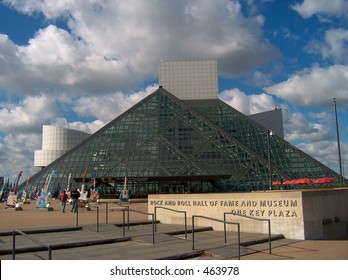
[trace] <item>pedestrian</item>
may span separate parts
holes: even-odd
[[[70,195],[72,200],[72,205],[71,212],[76,212],[78,211],[77,207],[78,209],[78,199],[80,196],[80,194],[76,188],[73,190],[72,190]]]
[[[62,212],[65,213],[65,209],[68,198],[68,194],[67,196],[65,189],[60,195],[59,198],[61,202],[62,208]]]

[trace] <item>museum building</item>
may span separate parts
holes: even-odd
[[[275,181],[282,182],[303,178],[314,179],[329,177],[339,183],[340,175],[283,139],[281,110],[277,109],[272,112],[262,121],[246,116],[219,99],[218,92],[217,65],[216,61],[198,61],[164,62],[159,63],[159,88],[128,110],[91,135],[59,157],[30,178],[28,185],[28,192],[36,187],[41,188],[50,175],[49,191],[53,193],[62,188],[81,187],[82,180],[91,185],[95,184],[101,192],[113,192],[115,188],[123,186],[125,176],[132,192],[157,193],[184,192],[189,193],[250,191],[277,188],[292,188],[292,185],[274,185]]]

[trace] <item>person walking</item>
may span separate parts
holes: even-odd
[[[59,198],[61,202],[62,208],[62,212],[65,213],[66,204],[68,199],[68,195],[67,195],[65,190],[60,194]]]
[[[76,188],[73,190],[72,190],[70,195],[72,200],[72,205],[71,212],[73,212],[74,210],[75,214],[78,210],[77,207],[78,209],[78,199],[80,196],[80,194]]]

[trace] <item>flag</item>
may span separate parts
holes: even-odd
[[[124,180],[124,185],[122,194],[122,198],[127,198],[127,177],[125,177]]]
[[[96,187],[96,173],[94,173],[93,184],[94,190]]]
[[[23,173],[23,171],[20,171],[18,175],[17,180],[15,186],[15,191],[17,189],[19,181]]]
[[[49,188],[51,181],[52,178],[54,173],[56,172],[53,170],[50,175],[49,178],[47,185],[47,189],[44,191],[47,192],[49,191]]]
[[[45,192],[46,192],[47,188],[47,186],[50,174],[48,173],[46,177],[44,185],[42,191]]]
[[[70,185],[71,175],[72,177],[71,172],[68,177],[67,187],[67,191],[71,190],[70,189]]]
[[[85,183],[85,179],[87,175],[87,173],[88,167],[86,167],[83,173],[82,185],[83,184]]]

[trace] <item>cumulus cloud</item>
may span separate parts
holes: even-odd
[[[33,165],[34,151],[41,149],[41,139],[42,125],[49,124],[83,131],[92,134],[101,128],[108,122],[112,120],[137,103],[142,99],[157,89],[158,85],[150,85],[143,90],[126,94],[122,92],[117,92],[113,94],[109,94],[99,97],[92,97],[70,98],[63,95],[55,98],[42,94],[34,97],[30,96],[24,98],[20,103],[0,102],[0,132],[2,136],[0,139],[0,168],[2,176],[9,177],[16,173],[18,168],[25,171],[24,176],[28,176],[38,171]],[[58,112],[56,108],[63,107],[70,107],[72,103],[76,105],[71,111],[65,110],[66,115],[75,112],[78,116],[90,119],[95,119],[88,122],[78,121],[69,121]]]
[[[321,55],[323,59],[331,60],[335,63],[348,63],[348,29],[333,29],[325,32],[324,40],[323,42],[316,40],[312,41],[306,46],[306,50],[311,53],[317,54]]]
[[[273,94],[289,102],[303,106],[312,106],[325,107],[332,106],[333,98],[340,100],[341,104],[348,104],[348,91],[347,87],[348,79],[348,66],[342,65],[334,65],[327,68],[323,68],[316,66],[293,75],[286,81],[274,85],[266,88],[265,91],[270,94]]]
[[[1,176],[10,178],[11,183],[15,181],[15,177],[19,172],[19,171],[23,170],[23,178],[27,178],[29,176],[34,174],[40,170],[33,166],[34,156],[33,151],[41,148],[41,135],[36,134],[18,133],[15,134],[8,134],[0,138],[0,166]]]
[[[92,134],[98,130],[106,124],[100,120],[96,120],[92,122],[86,122],[76,121],[70,122],[65,118],[56,118],[52,123],[52,125],[60,127],[72,129],[82,131],[87,133]]]
[[[130,94],[126,94],[122,92],[117,92],[112,94],[108,94],[101,97],[82,97],[77,100],[74,106],[73,110],[81,116],[92,116],[96,118],[105,123],[106,123],[115,118],[130,108],[141,100],[148,95],[153,92],[158,88],[158,85],[149,85],[146,89]]]
[[[30,39],[27,45],[18,46],[5,36],[0,39],[6,43],[0,49],[2,59],[6,60],[5,68],[13,71],[0,71],[1,88],[8,92],[14,89],[23,94],[37,94],[38,90],[55,93],[57,90],[73,92],[77,94],[90,93],[98,94],[138,86],[146,80],[150,80],[157,76],[157,65],[160,60],[217,59],[221,73],[227,75],[239,75],[247,72],[256,67],[267,63],[278,55],[276,48],[265,39],[262,33],[264,19],[261,15],[244,16],[239,1],[209,1],[205,0],[183,1],[161,1],[157,0],[143,1],[138,0],[122,1],[63,1],[37,0],[29,1],[7,0],[4,2],[23,13],[32,14],[41,13],[51,22],[62,20],[68,22],[69,30],[63,30],[52,24],[38,31],[34,38]]]
[[[47,22],[47,26],[41,29],[24,45],[17,45],[6,34],[0,34],[0,169],[4,177],[20,168],[27,168],[29,176],[33,169],[33,150],[40,149],[42,124],[52,124],[93,133],[156,89],[156,84],[139,91],[146,84],[155,83],[157,68],[159,60],[191,60],[214,59],[218,61],[219,75],[235,77],[254,71],[254,76],[247,79],[255,85],[269,85],[272,80],[262,66],[279,57],[279,50],[265,38],[263,31],[265,19],[259,14],[254,1],[221,0],[217,1],[203,0],[183,1],[143,0],[115,1],[85,0],[34,0],[30,1],[14,0],[1,1],[22,13],[34,16],[40,13]],[[318,54],[324,58],[342,64],[323,68],[317,66],[294,74],[288,80],[266,88],[266,93],[249,95],[237,89],[227,90],[221,93],[221,99],[247,115],[274,109],[278,105],[273,94],[287,101],[305,106],[319,106],[332,105],[332,98],[336,97],[341,104],[347,104],[347,92],[345,87],[347,83],[346,50],[347,34],[345,29],[333,29],[326,32],[323,42],[317,41],[305,48],[308,52]],[[292,113],[283,110],[286,136],[295,141],[304,139],[303,147],[312,153],[309,141],[320,141],[324,144],[330,136],[325,131],[325,115],[310,116]],[[347,6],[344,1],[304,1],[291,7],[306,19],[314,15],[346,17]],[[281,29],[288,36],[292,35],[289,29]],[[8,164],[9,157],[14,165]],[[324,6],[329,2],[329,7]]]
[[[54,100],[45,95],[41,94],[41,95],[34,97],[29,96],[23,99],[19,104],[15,104],[7,102],[0,103],[0,131],[11,133],[10,132],[20,131],[23,132],[38,132],[38,128],[43,124],[53,118],[57,116],[57,112],[56,105]]]
[[[331,1],[323,0],[305,0],[301,3],[299,3],[292,6],[293,9],[298,12],[301,16],[305,18],[309,18],[316,14],[319,15],[335,16],[342,17],[348,17],[348,2],[345,0],[329,0]]]
[[[339,163],[338,154],[337,141],[319,141],[317,142],[305,143],[301,143],[297,145],[300,149],[307,153],[311,155],[325,165],[335,170],[339,170]],[[348,147],[347,143],[342,143],[341,147],[342,155],[342,159],[348,159]]]
[[[290,112],[287,110],[283,110],[284,129],[285,133],[285,137],[287,141],[294,142],[302,141],[302,143],[313,143],[323,141],[327,141],[333,139],[334,135],[332,134],[332,130],[327,128],[333,127],[333,117],[326,112],[318,113],[310,113],[306,115],[302,113],[298,112]]]
[[[250,115],[270,110],[272,110],[277,107],[275,102],[271,96],[267,94],[248,95],[238,89],[233,89],[231,90],[226,90],[220,93],[220,99],[222,100],[237,110],[241,112],[246,115]]]

